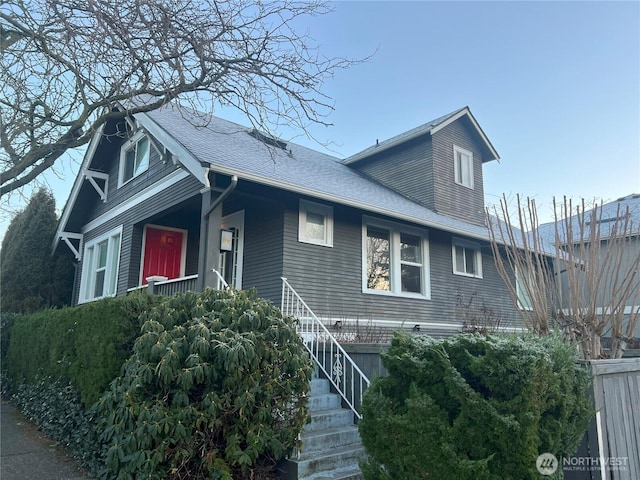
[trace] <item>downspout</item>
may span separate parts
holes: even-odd
[[[219,206],[233,191],[236,187],[238,182],[238,177],[234,174],[231,178],[231,182],[212,203],[204,213],[202,216],[201,227],[203,230],[203,235],[201,235],[201,240],[200,247],[204,249],[208,247],[209,216],[213,210]],[[201,253],[200,258],[201,258],[198,271],[199,276],[198,281],[198,286],[200,291],[204,290],[206,284],[207,270],[207,250]],[[204,173],[204,182],[207,189],[210,189],[211,185],[209,179],[209,174],[213,171],[209,166]]]
[[[232,192],[236,187],[238,182],[238,178],[235,174],[231,178],[231,182],[229,186],[217,197],[207,211],[206,210],[205,216],[208,220],[210,213],[226,199]],[[208,168],[207,177],[210,170]]]

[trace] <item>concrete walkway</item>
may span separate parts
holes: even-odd
[[[64,449],[56,445],[54,441],[46,437],[32,424],[10,403],[2,400],[0,414],[0,479],[5,480],[82,480],[88,478],[72,458],[68,456]]]

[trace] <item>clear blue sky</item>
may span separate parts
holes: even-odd
[[[504,193],[511,198],[518,194],[534,197],[541,206],[542,220],[550,220],[552,196],[612,200],[631,193],[640,193],[640,2],[504,2],[338,2],[333,13],[311,19],[304,26],[320,45],[323,55],[358,58],[374,54],[368,62],[340,72],[324,85],[324,92],[334,100],[335,109],[328,120],[335,126],[311,130],[316,139],[333,143],[333,154],[346,157],[371,145],[464,106],[468,106],[501,156],[501,160],[484,165],[485,201],[494,205]],[[78,166],[68,161],[58,167],[65,179],[50,178],[60,210],[64,206]],[[241,116],[223,110],[219,116],[246,124]],[[320,150],[311,140],[297,138],[297,142]],[[5,233],[7,222],[0,223],[0,236]],[[285,138],[295,136],[297,132],[282,132]],[[15,196],[10,199],[13,206],[19,203]]]

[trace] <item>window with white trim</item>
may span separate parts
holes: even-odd
[[[453,147],[454,155],[454,163],[455,183],[471,189],[475,188],[474,187],[473,153],[469,151],[454,145]]]
[[[523,263],[520,268],[516,267],[515,271],[516,285],[516,290],[518,307],[523,310],[532,310],[532,301],[527,286],[531,287],[533,284],[533,276],[531,271],[527,265]]]
[[[301,242],[333,247],[333,207],[301,199],[299,203],[299,225],[298,240]]]
[[[122,232],[122,226],[104,235],[89,242],[84,246],[83,265],[80,289],[80,303],[91,301],[116,295]]]
[[[144,172],[148,169],[151,144],[148,137],[142,131],[133,137],[123,145],[121,149],[120,160],[119,185],[122,185]]]
[[[429,273],[428,264],[428,241],[424,233],[410,231],[398,226],[382,224],[376,222],[363,224],[363,291],[369,293],[430,297]]]
[[[454,238],[452,244],[452,254],[453,274],[468,276],[478,278],[482,278],[482,258],[480,244],[466,240]]]

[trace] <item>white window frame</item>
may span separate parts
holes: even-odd
[[[81,280],[80,287],[79,303],[84,303],[94,301],[103,298],[116,296],[117,292],[121,248],[122,242],[122,226],[120,226],[84,244]],[[106,241],[107,243],[107,256],[104,267],[97,267],[98,258],[95,248]],[[95,280],[97,272],[104,269],[104,283],[102,295],[95,296]],[[111,283],[110,280],[113,281],[112,288],[109,288]]]
[[[331,247],[333,247],[333,207],[302,199],[299,200],[299,219],[298,240],[299,242]],[[308,213],[312,213],[324,217],[324,238],[320,240],[316,238],[309,237],[306,230]]]
[[[430,262],[428,232],[392,222],[387,222],[371,217],[363,217],[362,234],[362,292],[368,294],[425,299],[431,299],[430,278]],[[368,227],[387,230],[390,234],[390,290],[378,290],[368,288],[367,281],[367,241]],[[402,264],[420,266],[422,274],[421,281],[422,292],[402,292],[401,269]],[[406,234],[420,238],[421,256],[421,264],[401,260],[401,234]]]
[[[474,168],[473,153],[470,151],[454,145],[453,147],[454,159],[454,177],[455,183],[462,186],[470,189],[474,189]],[[460,155],[467,157],[467,161],[461,161],[459,166],[458,157]]]
[[[120,152],[120,160],[118,182],[118,187],[121,187],[132,180],[148,170],[151,156],[151,151],[153,147],[153,144],[147,134],[141,130],[122,145]],[[132,177],[127,179],[124,178],[125,171],[126,157],[127,152],[133,148],[136,148],[139,141],[144,138],[147,138],[149,146],[145,167],[137,173],[134,170]]]
[[[453,274],[463,276],[474,278],[483,278],[482,259],[481,245],[477,242],[475,242],[464,239],[454,237],[452,240],[452,268]],[[456,259],[456,247],[464,248],[463,249],[465,259],[464,263],[465,267],[464,271],[457,270]],[[466,272],[466,257],[469,250],[472,250],[474,255],[474,263],[476,271],[475,273],[470,273]]]
[[[532,273],[529,268],[525,264],[525,269],[519,269],[516,265],[515,272],[516,291],[517,301],[517,305],[520,310],[531,311],[533,310],[531,299],[526,288],[523,284],[524,279],[523,277],[523,273],[526,274],[528,282],[533,282],[533,278]],[[529,305],[526,304],[525,298]]]

